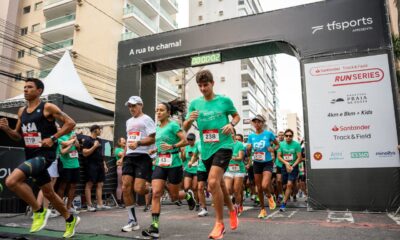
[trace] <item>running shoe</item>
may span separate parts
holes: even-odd
[[[216,223],[212,231],[209,235],[208,238],[211,239],[223,239],[223,238],[225,231],[224,224],[222,223]]]
[[[58,211],[53,209],[54,210],[47,210],[51,212],[50,213],[49,218],[53,218],[57,217],[61,215]]]
[[[258,218],[263,219],[265,219],[267,217],[267,213],[265,209],[261,209],[260,214],[259,212]]]
[[[271,197],[268,198],[269,204],[269,206],[270,210],[274,210],[276,208],[276,204],[274,200],[274,198],[271,194]]]
[[[284,203],[282,203],[279,210],[281,212],[285,212],[286,210],[286,204]]]
[[[194,198],[194,194],[193,193],[190,189],[187,193],[187,195],[188,199],[186,199],[189,207],[189,210],[193,210],[195,207],[197,203],[196,202]]]
[[[65,238],[70,238],[74,236],[75,234],[75,230],[79,223],[80,223],[80,219],[77,215],[76,217],[72,217],[74,218],[72,222],[66,222],[66,230],[63,236]]]
[[[33,220],[30,231],[32,233],[37,232],[41,230],[46,226],[48,218],[49,218],[50,214],[50,210],[46,209],[45,209],[41,212],[33,212]]]
[[[132,220],[130,220],[127,225],[123,226],[121,229],[122,232],[127,232],[136,231],[140,229],[140,227],[137,222],[136,222]]]
[[[110,206],[102,205],[97,205],[96,208],[98,210],[108,210],[112,208]]]
[[[95,208],[91,206],[87,206],[87,211],[90,212],[96,212],[96,208]]]
[[[150,209],[151,208],[147,205],[146,205],[143,210],[145,212],[149,211]]]
[[[78,210],[75,209],[77,208],[71,207],[68,211],[70,214],[77,215],[80,213]]]
[[[239,220],[238,218],[237,211],[236,206],[234,210],[229,212],[230,218],[230,226],[232,230],[236,230],[239,224]]]
[[[178,206],[182,206],[182,202],[179,200],[175,201],[174,204]]]
[[[208,215],[208,211],[204,208],[202,208],[200,212],[198,214],[199,217],[204,217]]]
[[[159,232],[158,228],[157,228],[152,224],[151,223],[150,227],[142,231],[142,235],[146,237],[159,238]]]

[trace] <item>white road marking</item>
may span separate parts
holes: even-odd
[[[395,216],[394,214],[389,214],[391,213],[387,214],[389,218],[391,218],[394,222],[395,220],[396,224],[400,225],[400,215],[399,214]]]
[[[351,212],[340,212],[328,211],[327,223],[328,222],[334,223],[338,223],[345,222],[354,223],[354,219]]]

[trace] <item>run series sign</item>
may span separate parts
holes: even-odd
[[[316,169],[400,167],[399,152],[397,148],[397,135],[391,83],[387,54],[354,58],[324,62],[305,64],[305,70],[308,105],[309,133],[311,168]]]

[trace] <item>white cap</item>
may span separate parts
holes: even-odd
[[[125,106],[128,106],[128,104],[133,104],[131,105],[139,104],[143,104],[143,103],[142,99],[138,96],[131,96],[125,104]]]

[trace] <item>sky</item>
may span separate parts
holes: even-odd
[[[280,104],[279,109],[291,112],[295,112],[302,116],[303,116],[302,98],[301,92],[300,69],[299,61],[294,57],[284,54],[276,54],[277,68],[277,76],[279,99]],[[322,0],[259,0],[265,12],[269,11],[315,2]],[[177,21],[180,28],[188,26],[188,0],[178,0],[179,8],[179,12],[177,16]],[[224,0],[227,1],[238,1],[236,0]]]

